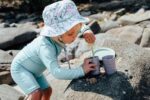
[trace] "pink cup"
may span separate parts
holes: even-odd
[[[102,59],[104,67],[106,74],[110,75],[116,72],[118,70],[116,70],[115,57],[112,55],[108,55],[103,57],[102,58]]]
[[[90,72],[91,77],[92,76],[95,76],[100,74],[100,64],[98,56],[93,56],[95,57],[91,57],[87,59],[92,59],[92,62],[90,63],[96,64],[96,69],[95,70]]]

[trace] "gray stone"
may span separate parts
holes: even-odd
[[[104,20],[104,15],[101,13],[96,13],[98,14],[94,14],[88,17],[91,19],[96,20]]]
[[[11,25],[10,23],[10,27],[17,27],[17,24],[16,23],[12,23]]]
[[[72,83],[67,91],[66,90],[65,96],[65,100],[91,100],[98,100],[102,99],[107,100],[113,100],[111,99],[118,100],[134,100],[131,98],[134,98],[136,100],[142,100],[145,96],[149,95],[150,86],[149,81],[150,83],[150,77],[149,79],[150,74],[148,69],[150,68],[150,61],[149,63],[150,56],[149,51],[148,51],[144,49],[139,46],[132,44],[126,41],[117,40],[114,38],[110,38],[112,39],[105,39],[103,43],[102,47],[107,47],[111,48],[115,50],[117,55],[116,62],[116,66],[118,71],[119,72],[109,77],[103,77],[102,79],[98,78],[98,83],[94,85],[90,85],[83,80],[85,79],[80,79],[76,80]],[[86,54],[82,57],[86,57],[87,56],[87,52]]]
[[[150,21],[146,20],[148,21],[143,21],[139,23],[139,27],[140,26],[144,28],[150,28]]]
[[[150,47],[150,29],[149,28],[145,28],[144,31],[144,33],[143,33],[140,45],[142,47]]]
[[[13,58],[13,56],[12,56],[5,51],[1,50],[0,51],[0,64],[6,64],[11,63],[11,62]]]
[[[5,84],[1,84],[3,85],[0,85],[0,100],[20,100],[18,99],[22,96],[24,96],[24,95],[10,86]]]
[[[107,21],[103,23],[100,24],[101,30],[103,32],[105,32],[111,29],[116,28],[120,26],[118,22],[110,20],[108,21]]]
[[[91,11],[82,11],[79,13],[83,16],[87,16],[91,15]]]
[[[147,11],[143,13],[138,13],[126,15],[123,16],[118,19],[118,22],[123,25],[132,25],[139,22],[150,19],[150,11]]]
[[[27,23],[27,24],[20,25],[19,27],[19,24],[17,28],[10,27],[12,28],[4,28],[0,30],[0,37],[2,37],[4,38],[1,38],[0,43],[0,49],[7,49],[14,46],[19,46],[24,43],[27,43],[35,38],[37,34],[34,30],[35,28],[36,27],[32,25]]]
[[[13,59],[18,52],[19,51],[14,50],[6,51],[8,52],[1,50],[0,51],[0,84],[10,84],[14,83],[11,77],[10,73],[10,69],[11,63]]]
[[[69,88],[65,93],[65,100],[102,100],[100,99],[107,100],[131,100],[131,98],[133,90],[130,83],[129,82],[126,78],[126,75],[123,73],[120,72],[116,73],[111,76],[97,77],[97,83],[95,84],[90,84],[83,79],[74,80],[70,87]]]
[[[122,8],[114,12],[116,14],[120,16],[124,15],[126,11],[125,12],[125,8]]]
[[[100,32],[101,30],[101,28],[98,22],[96,21],[92,21],[92,22],[88,24],[88,25],[94,34],[96,34]]]
[[[126,26],[118,28],[115,28],[110,30],[105,33],[107,34],[111,34],[115,36],[117,38],[127,41],[131,43],[137,43],[142,36],[143,32],[142,34],[143,30],[143,28],[137,25],[132,25],[130,26]]]
[[[7,23],[1,23],[0,26],[0,28],[6,28],[11,26]]]
[[[0,84],[10,84],[14,83],[14,82],[10,74],[10,71],[4,71],[0,72]]]

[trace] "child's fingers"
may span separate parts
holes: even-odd
[[[95,70],[96,66],[95,64],[91,64],[90,63],[89,68],[91,71]]]
[[[96,66],[96,64],[89,64],[90,67],[95,68]]]
[[[85,59],[85,63],[88,64],[93,61],[91,60],[93,59],[87,59],[89,58]]]
[[[89,34],[85,36],[85,40],[89,43],[94,43],[95,39],[95,36],[93,34]]]
[[[90,67],[89,72],[91,71],[95,71],[95,68],[91,68]]]

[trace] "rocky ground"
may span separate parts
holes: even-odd
[[[85,81],[85,78],[74,80],[61,80],[55,79],[47,70],[45,74],[54,91],[51,100],[102,100],[100,99],[109,100],[150,100],[150,36],[150,15],[149,4],[147,0],[141,3],[135,3],[136,0],[131,0],[132,2],[128,3],[127,0],[118,0],[118,3],[114,0],[107,2],[103,2],[95,4],[94,0],[87,4],[81,4],[78,6],[80,13],[84,16],[89,17],[90,21],[87,25],[89,25],[95,34],[96,38],[95,48],[105,47],[112,48],[116,53],[116,66],[118,72],[110,76],[97,76],[98,83],[92,85]],[[6,12],[0,11],[0,74],[0,100],[18,100],[19,97],[24,95],[21,91],[18,86],[14,86],[14,83],[10,75],[10,65],[13,59],[18,52],[27,44],[39,35],[43,24],[41,16],[36,13],[29,14],[26,12],[19,13],[15,11]],[[91,56],[91,52],[86,42],[83,39],[81,34],[78,39],[67,47],[67,51],[72,67],[75,67],[83,63],[84,58]],[[64,51],[63,50],[58,58],[62,67],[67,67]],[[66,86],[68,88],[65,92]],[[10,93],[6,93],[7,90]]]

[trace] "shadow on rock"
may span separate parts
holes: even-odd
[[[134,92],[132,87],[130,83],[129,82],[129,78],[124,73],[120,72],[118,72],[114,73],[114,74],[110,76],[106,76],[106,75],[102,77],[98,76],[97,79],[97,83],[95,84],[89,84],[88,81],[87,83],[85,78],[84,78],[73,80],[70,85],[71,89],[75,91],[89,92],[93,92],[99,94],[111,97],[114,100],[132,100],[132,96]]]

